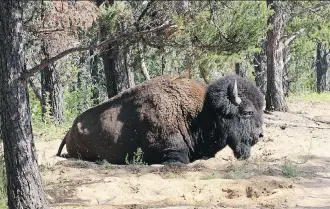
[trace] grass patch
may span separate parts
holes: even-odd
[[[236,167],[232,167],[227,169],[225,170],[227,171],[220,171],[222,172],[217,171],[213,171],[210,173],[202,177],[201,176],[201,180],[207,180],[220,178],[225,179],[242,179],[246,178],[246,175],[242,168]]]
[[[318,92],[302,92],[298,93],[295,93],[289,96],[287,99],[290,102],[296,100],[307,102],[330,102],[330,93],[328,92],[316,93]]]
[[[171,179],[182,178],[182,175],[178,173],[172,172],[167,172],[162,174],[161,173],[162,178],[167,179]]]
[[[218,172],[214,171],[211,171],[213,172],[202,177],[201,176],[201,180],[208,180],[213,179],[220,178],[220,174],[219,176]]]
[[[96,163],[100,165],[102,169],[110,170],[114,168],[114,166],[106,160],[105,159],[101,161],[97,161]]]
[[[285,162],[285,163],[282,167],[282,172],[283,176],[287,177],[288,178],[293,178],[301,176],[301,172],[299,170],[298,172],[297,166],[293,163],[289,162]]]
[[[231,170],[224,175],[224,178],[227,179],[241,179],[245,178],[245,174],[243,170],[238,168],[233,168],[235,169]]]

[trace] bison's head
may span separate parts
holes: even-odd
[[[204,122],[211,125],[205,125],[207,134],[203,136],[208,137],[209,150],[217,151],[227,145],[229,145],[234,152],[234,156],[238,159],[249,159],[251,147],[257,143],[260,137],[263,137],[263,132],[262,128],[263,120],[262,116],[264,103],[263,100],[263,96],[259,89],[251,82],[238,76],[232,75],[230,76],[226,76],[209,85],[207,91],[203,110],[206,116],[204,120],[210,120]]]

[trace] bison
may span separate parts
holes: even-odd
[[[75,119],[71,128],[67,133],[60,146],[57,155],[60,156],[65,143],[69,157],[78,158],[89,161],[106,160],[113,164],[125,164],[126,155],[131,156],[139,148],[143,149],[143,161],[149,164],[182,163],[187,164],[196,160],[214,157],[216,153],[228,145],[233,150],[234,156],[238,159],[245,159],[249,158],[252,146],[257,143],[262,134],[262,128],[263,120],[262,116],[264,103],[263,96],[259,90],[252,82],[235,75],[227,75],[210,84],[206,87],[196,81],[185,78],[174,78],[167,76],[153,79],[129,89],[121,93],[107,101],[84,112]]]

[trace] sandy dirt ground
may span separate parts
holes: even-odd
[[[171,209],[210,208],[282,208],[323,209],[330,208],[330,104],[325,102],[304,102],[293,101],[289,104],[290,112],[286,113],[274,112],[265,115],[264,140],[253,147],[251,159],[244,161],[237,161],[228,147],[218,153],[215,158],[197,161],[186,166],[164,166],[156,165],[148,166],[134,165],[116,166],[105,163],[93,163],[76,160],[54,157],[61,140],[46,142],[36,142],[38,156],[47,198],[51,208],[57,209],[82,208],[94,209],[131,208],[166,208]]]

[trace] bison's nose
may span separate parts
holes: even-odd
[[[263,133],[260,133],[259,136],[259,138],[263,138],[264,137]]]

